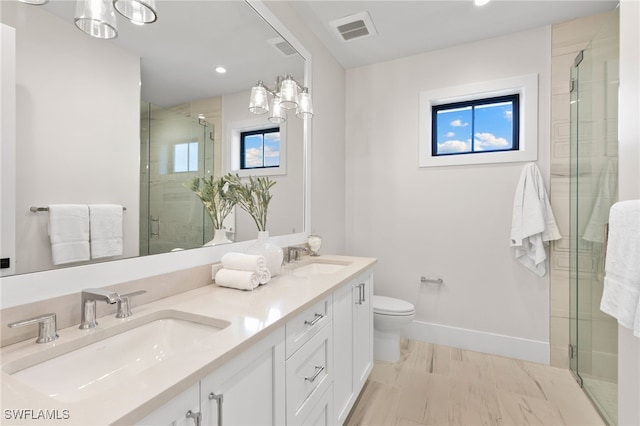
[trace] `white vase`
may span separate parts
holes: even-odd
[[[247,249],[247,254],[256,254],[265,256],[266,265],[270,272],[272,277],[280,273],[283,260],[283,249],[269,241],[269,231],[258,231],[258,240]]]
[[[223,227],[222,229],[215,229],[214,233],[214,237],[211,241],[207,242],[204,246],[212,246],[226,244],[233,242],[227,238],[226,231]]]

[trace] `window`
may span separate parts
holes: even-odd
[[[525,75],[420,92],[419,128],[419,167],[450,166],[515,162],[537,161],[538,129],[538,74]]]
[[[280,131],[279,127],[264,129],[240,132],[240,169],[244,170],[251,169],[280,167]]]
[[[174,145],[173,171],[176,173],[189,172],[198,171],[198,142],[190,142],[186,143],[179,143]]]
[[[432,106],[432,156],[471,154],[485,152],[519,150],[519,94],[479,99]]]

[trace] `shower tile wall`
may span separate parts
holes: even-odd
[[[551,365],[556,367],[569,368],[568,346],[570,342],[569,336],[570,288],[569,273],[570,247],[568,238],[570,233],[570,71],[577,53],[585,48],[609,15],[604,13],[555,25],[552,30],[552,100],[551,113],[552,123],[551,146],[551,172],[550,197],[556,220],[563,238],[553,243],[551,249],[550,329]],[[590,273],[597,264],[594,258],[581,262],[580,269]],[[598,299],[598,305],[600,294],[590,294],[593,300]],[[597,344],[606,347],[611,342],[597,342]],[[586,361],[586,356],[581,359],[582,367]],[[611,336],[608,332],[601,336]]]

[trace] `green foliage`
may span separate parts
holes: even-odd
[[[250,176],[248,182],[243,182],[238,174],[229,174],[224,177],[228,180],[230,191],[235,198],[235,203],[252,217],[257,226],[258,231],[266,231],[268,207],[272,197],[269,190],[277,183],[268,177],[256,177]]]
[[[213,223],[214,229],[222,229],[222,224],[224,220],[232,210],[236,203],[236,198],[233,192],[233,187],[226,176],[215,178],[211,175],[208,179],[206,178],[195,177],[188,183],[188,187],[199,197]]]

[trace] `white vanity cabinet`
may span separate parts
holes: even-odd
[[[162,425],[171,426],[191,426],[198,425],[195,417],[200,416],[200,384],[196,383],[190,387],[185,391],[140,421],[135,424],[139,426],[158,426]],[[186,416],[190,413],[190,417]]]
[[[329,413],[330,406],[326,398],[331,395],[331,390],[333,375],[332,297],[329,296],[309,308],[286,324],[287,345],[286,376],[286,425],[305,425],[321,421],[324,417],[323,412]]]
[[[332,422],[338,425],[343,424],[362,389],[373,366],[373,315],[371,302],[373,294],[373,277],[371,272],[366,272],[338,289],[333,293],[334,335],[334,407],[335,416]]]
[[[284,329],[281,328],[239,355],[200,382],[200,403],[202,411],[202,426],[263,425],[282,425],[285,421],[285,347]]]
[[[285,341],[283,327],[256,343],[214,372],[136,424],[141,425],[204,426],[233,425],[282,425],[285,421]]]

